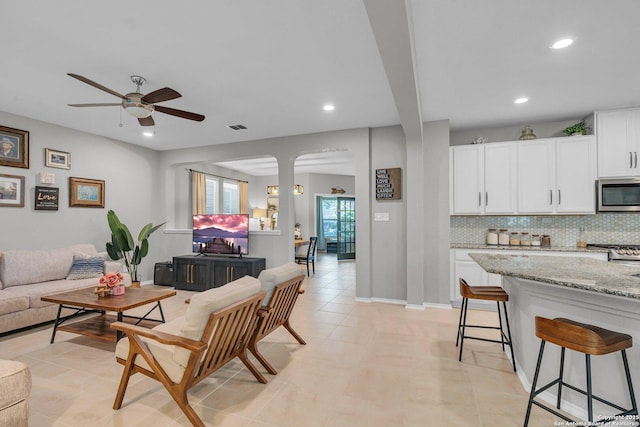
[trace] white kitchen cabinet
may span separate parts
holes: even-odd
[[[596,161],[595,141],[593,136],[576,136],[562,138],[523,142],[518,147],[517,161],[518,179],[518,214],[558,214],[595,213],[595,195]]]
[[[450,212],[453,214],[479,214],[483,213],[484,207],[482,200],[482,194],[484,191],[484,147],[479,145],[451,147],[450,151]]]
[[[553,199],[554,185],[554,140],[545,140],[543,141],[534,141],[522,142],[517,148],[518,194],[518,212],[526,214],[531,213],[553,213],[554,209]]]
[[[555,200],[555,213],[595,213],[596,149],[596,144],[593,136],[575,136],[556,139],[555,152],[556,159]]]
[[[622,110],[601,112],[596,113],[597,154],[598,160],[598,177],[627,177],[640,175],[640,168],[638,164],[638,156],[640,149],[640,109],[626,109]]]
[[[459,146],[450,148],[450,210],[451,214],[504,214],[513,213],[516,207],[515,190],[515,146],[511,143],[494,143],[483,145]]]
[[[469,255],[471,253],[494,253],[491,251],[486,251],[453,249],[451,252],[451,301],[457,305],[460,305],[462,299],[459,290],[459,278],[464,278],[467,283],[472,286],[501,286],[502,281],[502,277],[496,274],[488,273],[473,260]],[[492,300],[489,305],[496,306]],[[480,303],[479,306],[488,305],[484,303]],[[504,251],[499,251],[499,253],[504,253]]]
[[[484,185],[484,212],[488,214],[511,213],[516,210],[516,190],[515,186],[516,178],[516,164],[515,160],[516,150],[516,144],[510,143],[496,143],[484,145],[485,152]]]

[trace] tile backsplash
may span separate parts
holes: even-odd
[[[487,228],[505,228],[511,231],[547,234],[551,235],[551,245],[556,246],[575,246],[579,238],[581,228],[583,238],[587,243],[631,244],[640,245],[640,213],[607,213],[609,214],[553,216],[450,216],[451,238],[451,243],[484,244]]]

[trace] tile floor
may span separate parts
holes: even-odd
[[[455,338],[459,310],[442,309],[408,310],[402,305],[355,302],[355,263],[338,262],[330,255],[319,257],[315,277],[306,280],[292,318],[292,325],[308,341],[306,346],[299,345],[283,328],[261,342],[261,350],[279,372],[276,376],[266,374],[269,384],[259,384],[239,361],[235,361],[195,387],[190,394],[190,403],[209,426],[281,426],[303,427],[312,426],[521,426],[528,397],[499,345],[474,341],[466,341],[462,364],[457,361]],[[0,338],[0,358],[21,360],[29,365],[34,380],[30,401],[30,426],[118,426],[189,426],[189,422],[161,385],[141,375],[133,376],[121,409],[115,412],[112,407],[122,368],[114,359],[113,350],[115,345],[59,331],[54,344],[49,344],[51,325]],[[176,297],[162,301],[166,316],[171,319],[184,313],[189,292],[179,291]],[[554,426],[553,416],[534,408],[530,426]],[[495,313],[475,311],[474,321],[494,322]]]

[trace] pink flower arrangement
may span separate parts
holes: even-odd
[[[124,277],[122,273],[118,272],[111,272],[106,274],[99,279],[99,283],[103,285],[105,285],[110,288],[113,288],[119,285],[124,279]]]

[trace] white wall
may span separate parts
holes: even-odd
[[[163,190],[159,183],[158,153],[152,150],[7,113],[0,111],[0,125],[29,131],[29,169],[0,166],[0,174],[25,176],[25,207],[0,207],[0,217],[4,226],[0,236],[0,250],[20,249],[55,248],[78,243],[90,243],[95,245],[98,251],[103,251],[110,235],[106,217],[107,210],[113,209],[136,237],[142,226],[149,222],[156,224],[164,221],[159,196]],[[105,208],[69,207],[69,177],[76,177],[105,180]],[[41,172],[55,173],[56,182],[52,187],[59,188],[59,211],[34,211],[34,192],[38,177]],[[71,170],[44,167],[45,148],[69,152],[71,160]],[[143,280],[152,280],[153,258],[158,252],[160,230],[150,237],[150,256],[144,259],[140,270]]]
[[[293,226],[296,219],[303,224],[313,222],[313,195],[330,192],[331,187],[340,186],[356,197],[357,254],[356,265],[356,295],[361,298],[407,299],[407,288],[420,287],[427,300],[438,303],[447,292],[449,280],[443,278],[449,264],[442,261],[448,253],[447,171],[442,156],[442,144],[449,145],[448,123],[425,124],[427,130],[433,125],[433,132],[425,131],[425,145],[436,144],[436,148],[425,147],[424,167],[435,172],[425,171],[425,200],[435,196],[442,208],[425,214],[425,238],[435,236],[438,244],[424,252],[431,258],[419,261],[425,266],[425,283],[406,283],[407,255],[404,241],[413,231],[406,223],[406,199],[413,196],[404,192],[402,202],[375,202],[372,174],[376,168],[401,167],[406,178],[405,140],[400,126],[372,129],[356,129],[160,152],[7,113],[0,112],[0,124],[30,132],[30,169],[0,167],[0,173],[24,176],[28,193],[25,208],[0,207],[0,219],[7,225],[0,236],[0,250],[15,249],[52,248],[88,241],[102,251],[110,235],[106,219],[107,209],[114,209],[135,235],[148,222],[168,224],[150,237],[150,253],[141,266],[142,281],[152,280],[154,262],[169,260],[174,256],[191,253],[191,205],[188,167],[234,177],[232,172],[210,169],[207,163],[271,155],[278,160],[280,172],[276,183],[271,177],[259,178],[240,174],[238,178],[250,181],[250,208],[258,206],[266,197],[266,185],[275,184],[288,188],[299,182],[306,186],[301,205],[309,208],[296,210],[297,201],[292,194],[280,196],[279,233],[252,236],[251,255],[266,258],[268,267],[290,261],[293,257]],[[356,176],[294,176],[295,159],[302,154],[318,152],[324,149],[346,149],[352,152]],[[106,180],[106,204],[104,209],[88,208],[69,208],[68,203],[68,180],[70,176]],[[60,209],[54,212],[33,210],[33,198],[37,175],[44,171],[56,173],[56,186],[60,188]],[[71,152],[71,170],[44,168],[44,148]],[[390,213],[390,222],[373,223],[373,212]],[[424,241],[425,248],[432,243]]]
[[[563,132],[564,129],[578,122],[583,119],[591,129],[591,133],[593,133],[593,128],[594,114],[580,118],[559,121],[545,122],[524,123],[519,126],[512,126],[485,128],[470,129],[451,132],[450,137],[451,141],[450,145],[463,145],[470,144],[475,137],[483,137],[488,138],[488,142],[514,141],[520,139],[522,128],[526,125],[530,125],[534,132],[537,138],[560,137],[566,136]]]
[[[449,193],[449,120],[442,120],[433,122],[425,123],[423,128],[425,153],[424,162],[425,179],[424,186],[424,212],[423,219],[425,224],[424,231],[424,279],[425,283],[424,296],[424,301],[440,304],[449,304],[450,299],[447,287],[442,285],[449,280],[449,252],[450,246]]]
[[[282,188],[292,188],[295,182],[294,171],[295,158],[303,154],[318,152],[324,149],[337,150],[347,149],[353,152],[356,173],[355,184],[355,194],[358,201],[356,220],[358,224],[365,224],[362,228],[364,232],[358,234],[356,269],[357,280],[356,285],[358,296],[371,297],[370,266],[371,249],[369,228],[370,206],[370,172],[369,133],[368,129],[353,129],[349,130],[295,136],[256,141],[250,141],[196,148],[167,151],[160,153],[161,169],[164,173],[162,202],[165,207],[170,227],[179,229],[185,227],[189,214],[189,209],[185,195],[188,191],[188,176],[183,173],[184,165],[192,163],[196,160],[217,162],[270,155],[276,157],[279,167],[278,185]],[[267,258],[267,265],[275,265],[293,260],[294,250],[292,243],[295,219],[294,198],[293,193],[281,193],[280,198],[280,208],[279,223],[280,235],[252,236],[252,241],[260,248],[269,248],[269,251],[253,250],[251,255]],[[189,239],[172,239],[173,246],[164,253],[167,259],[177,253],[189,253]],[[268,239],[268,243],[262,242]]]
[[[377,201],[373,189],[370,194],[372,207],[371,218],[377,213],[384,213],[389,215],[389,221],[371,221],[372,261],[372,279],[373,297],[400,300],[407,300],[406,265],[406,201],[409,196],[406,191],[406,155],[403,130],[398,126],[392,127],[376,128],[371,130],[372,146],[372,156],[371,167],[372,175],[378,168],[394,168],[398,167],[402,169],[402,199]],[[361,227],[357,224],[357,232],[361,234]]]

